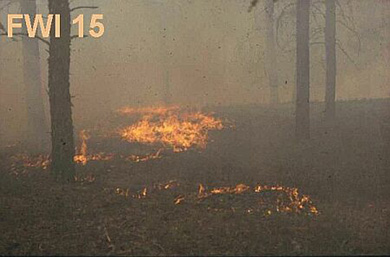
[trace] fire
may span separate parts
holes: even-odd
[[[129,189],[116,188],[115,193],[122,196],[127,197],[131,196],[132,197],[138,199],[143,199],[145,198],[152,192],[167,190],[171,190],[176,188],[180,185],[179,184],[176,180],[171,180],[165,183],[159,183],[155,184],[151,187],[148,188],[147,186],[143,187],[143,189],[136,192],[137,193],[131,194],[131,193]]]
[[[208,141],[208,130],[220,130],[224,128],[221,120],[215,118],[211,115],[207,115],[200,112],[183,112],[176,105],[171,107],[151,107],[137,108],[125,107],[118,110],[121,115],[141,115],[139,121],[134,124],[118,130],[119,134],[122,139],[131,143],[135,142],[148,145],[160,145],[160,148],[155,152],[149,154],[141,155],[131,154],[127,156],[117,156],[127,161],[137,162],[143,162],[155,159],[159,159],[163,157],[163,151],[171,149],[175,152],[182,152],[187,150],[192,147],[202,149],[206,148]],[[87,142],[90,137],[86,130],[81,130],[79,134],[81,142],[78,152],[73,161],[82,165],[86,165],[88,161],[106,161],[115,158],[115,153],[107,154],[102,152],[97,154],[88,154]]]
[[[185,196],[181,195],[177,196],[174,200],[174,204],[177,205],[181,203],[185,200]]]
[[[177,195],[173,198],[173,202],[175,205],[179,205],[185,202],[191,202],[196,204],[210,199],[211,201],[215,197],[226,195],[237,195],[241,201],[246,202],[246,199],[253,199],[254,195],[258,199],[255,206],[246,207],[244,210],[245,213],[252,214],[256,212],[256,210],[263,210],[264,215],[270,215],[273,213],[308,213],[314,215],[319,215],[319,212],[308,195],[300,195],[298,189],[278,185],[274,186],[262,185],[257,185],[253,187],[243,184],[237,184],[236,186],[228,187],[218,187],[207,190],[203,184],[199,184],[197,193],[191,193],[186,195],[182,193]],[[126,197],[131,196],[138,199],[143,199],[148,195],[149,197],[158,196],[158,192],[165,190],[175,189],[179,187],[179,183],[174,180],[167,183],[154,185],[154,190],[148,191],[146,186],[141,192],[142,193],[131,194],[128,189],[116,189],[116,194],[121,195]],[[217,198],[216,201],[207,202],[208,210],[216,210],[218,211],[231,210],[235,213],[240,207],[227,206],[223,208],[216,208],[211,206],[214,204],[220,204],[220,198]],[[273,192],[273,194],[261,194],[266,192]],[[235,199],[228,196],[230,200]]]
[[[17,154],[13,156],[12,157],[12,165],[11,170],[12,168],[13,173],[17,175],[25,172],[25,170],[21,171],[18,168],[18,164],[22,164],[21,165],[24,169],[31,168],[40,168],[44,170],[48,168],[50,164],[50,160],[48,155],[42,155],[32,156],[25,154]]]
[[[206,190],[204,186],[202,185],[204,184],[199,184],[198,195],[198,197],[199,199],[207,197],[208,195],[206,192]]]
[[[293,188],[281,186],[277,186],[257,185],[254,190],[257,193],[268,191],[276,191],[283,192],[289,199],[289,203],[287,204],[282,201],[278,198],[278,202],[277,211],[284,212],[291,212],[293,211],[298,212],[308,207],[309,212],[313,214],[319,214],[317,209],[313,204],[308,195],[303,195],[301,197],[298,191],[298,188]]]
[[[81,163],[82,165],[86,165],[88,160],[87,155],[87,140],[90,138],[86,131],[87,130],[81,130],[79,134],[80,139],[81,137],[82,142],[80,147],[79,154],[75,155],[74,157],[74,161],[77,163]]]
[[[180,185],[179,184],[176,180],[171,180],[165,183],[159,183],[154,185],[154,188],[160,190],[167,190],[176,188]]]
[[[74,156],[74,162],[83,165],[83,166],[87,164],[87,162],[92,160],[95,161],[106,161],[110,160],[114,158],[114,154],[107,154],[102,152],[95,154],[88,154],[87,152],[88,148],[87,144],[87,140],[90,139],[90,135],[88,134],[86,130],[81,130],[79,134],[79,138],[81,139],[81,144],[78,152],[79,153]]]
[[[121,138],[131,143],[135,142],[150,145],[159,145],[165,148],[171,149],[175,152],[180,152],[185,151],[192,147],[201,149],[205,149],[208,142],[208,131],[213,130],[220,130],[224,128],[221,120],[217,119],[212,116],[197,112],[182,113],[179,108],[171,107],[173,108],[141,109],[140,112],[142,117],[140,121],[119,131]],[[135,109],[122,109],[121,113],[126,114],[135,114]]]
[[[239,184],[234,187],[223,187],[212,189],[211,192],[213,194],[240,194],[250,189],[250,187],[244,184]]]
[[[102,152],[96,153],[92,153],[88,146],[88,141],[91,137],[85,128],[79,132],[79,137],[81,142],[80,146],[76,148],[76,154],[73,159],[76,164],[85,165],[90,161],[107,161],[116,158],[138,163],[162,158],[164,151],[182,152],[192,148],[205,149],[208,143],[210,130],[222,130],[224,126],[221,120],[214,117],[210,114],[205,114],[198,111],[184,111],[175,105],[170,107],[153,107],[135,108],[127,107],[121,108],[118,112],[123,115],[131,115],[137,117],[138,121],[132,125],[127,126],[114,130],[121,139],[131,143],[139,143],[153,146],[158,150],[151,153],[142,154],[117,155],[113,153],[106,153]],[[17,160],[23,162],[24,167],[39,167],[46,169],[50,163],[50,159],[49,155],[43,155],[36,157],[31,157],[27,155],[19,155],[13,157]]]

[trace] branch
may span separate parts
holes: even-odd
[[[353,20],[350,18],[348,18],[349,21],[350,19],[352,26],[352,27],[341,19],[337,19],[336,22],[340,24],[345,28],[354,34],[358,42],[357,54],[358,56],[360,55],[361,47],[361,43],[360,34],[355,30]],[[339,2],[337,0],[336,3],[337,3],[343,19],[346,20],[347,20],[347,17],[344,12]],[[316,6],[314,5],[312,5],[319,13],[320,14],[326,19],[326,17],[325,13]]]
[[[356,65],[356,63],[354,61],[347,52],[342,46],[338,40],[336,41],[336,45],[347,58],[350,62]],[[321,41],[318,41],[314,42],[310,42],[310,45],[325,45],[325,42]]]
[[[337,40],[336,42],[336,46],[338,46],[338,47],[347,58],[349,61],[355,65],[356,65],[356,64],[352,58],[351,58],[347,52]]]
[[[83,9],[97,9],[100,7],[94,6],[77,6],[79,7],[75,7],[71,9],[70,8],[70,12],[72,12],[76,10]]]

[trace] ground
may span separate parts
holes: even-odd
[[[312,103],[312,131],[311,140],[297,143],[294,139],[294,125],[293,106],[286,104],[272,109],[257,105],[208,108],[218,116],[233,122],[235,127],[212,132],[210,136],[211,141],[204,151],[192,150],[141,163],[133,163],[117,160],[98,162],[91,161],[85,166],[77,166],[79,176],[94,175],[94,182],[83,181],[70,184],[61,184],[53,180],[48,170],[29,168],[23,173],[14,175],[11,156],[17,151],[13,148],[4,148],[1,153],[0,192],[0,254],[5,255],[279,255],[315,255],[390,254],[390,212],[389,185],[390,179],[387,140],[390,134],[386,122],[390,104],[389,100],[337,102],[337,119],[333,127],[325,126],[323,122],[323,103]],[[176,205],[172,202],[178,194],[196,195],[199,183],[211,188],[218,186],[233,186],[242,183],[248,185],[279,185],[298,188],[300,193],[309,195],[319,212],[318,216],[308,213],[276,212],[271,206],[256,212],[247,213],[240,205],[248,201],[250,197],[231,195],[213,200],[189,201]],[[175,179],[181,186],[179,191],[153,191],[144,200],[123,194],[125,188],[135,193],[145,187]],[[263,199],[273,199],[271,195],[263,195]],[[236,211],[230,208],[238,204]],[[222,208],[216,211],[215,204]]]

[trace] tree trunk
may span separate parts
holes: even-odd
[[[26,91],[27,113],[27,119],[28,123],[27,126],[26,141],[30,152],[33,151],[42,152],[47,144],[48,138],[44,108],[42,90],[40,55],[38,40],[26,37],[22,37],[23,51],[23,68],[24,82]],[[30,15],[30,17],[34,17],[36,13],[36,0],[25,1],[20,1],[21,13]],[[24,24],[22,31],[26,34],[28,30]]]
[[[278,87],[278,83],[276,67],[277,67],[276,60],[276,52],[275,46],[276,42],[275,37],[274,14],[274,0],[266,0],[266,4],[265,8],[266,12],[267,34],[266,43],[266,65],[269,82],[270,92],[270,100],[271,104],[277,104],[279,101]]]
[[[329,122],[334,121],[335,115],[335,107],[336,85],[336,5],[335,0],[326,0],[326,18],[325,35],[326,57],[326,80],[325,109],[325,119]]]
[[[296,55],[296,93],[296,136],[298,140],[309,139],[310,137],[310,105],[309,101],[310,95],[310,59],[309,38],[310,8],[310,0],[297,0],[296,35],[297,52]]]
[[[61,15],[61,34],[60,38],[55,38],[54,26],[50,33],[49,61],[49,94],[51,122],[52,150],[51,159],[52,157],[51,170],[58,179],[65,181],[73,181],[75,173],[75,168],[73,158],[75,153],[74,144],[73,129],[69,75],[70,65],[70,50],[71,40],[70,31],[71,27],[70,22],[70,9],[68,0],[49,0],[49,13]]]

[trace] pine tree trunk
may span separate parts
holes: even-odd
[[[277,75],[276,68],[277,67],[276,62],[276,52],[275,46],[276,42],[275,38],[274,15],[274,0],[266,0],[266,8],[265,6],[266,14],[267,31],[266,46],[266,64],[270,90],[270,100],[271,104],[276,104],[279,102],[278,85]]]
[[[325,119],[329,122],[333,122],[335,117],[335,107],[336,85],[336,5],[335,0],[326,0],[326,19],[325,34],[326,56],[326,78],[325,111]]]
[[[310,137],[310,105],[309,101],[310,93],[310,51],[309,42],[310,0],[297,0],[296,35],[297,52],[296,55],[296,93],[296,136],[298,140],[309,139]]]
[[[49,93],[51,122],[52,152],[51,156],[52,160],[51,169],[55,176],[59,179],[65,181],[73,181],[75,172],[75,166],[73,160],[75,152],[74,145],[73,128],[69,77],[70,65],[70,47],[71,43],[70,28],[70,9],[68,0],[49,0],[49,13],[61,15],[61,34],[60,38],[55,38],[54,26],[51,32],[51,37],[49,51]]]
[[[29,151],[42,152],[46,146],[48,139],[48,130],[46,126],[46,121],[43,102],[40,58],[40,54],[38,40],[26,37],[22,37],[23,51],[23,72],[26,91],[28,130],[26,134],[26,140]],[[21,11],[24,14],[28,14],[32,17],[34,17],[36,13],[36,0],[31,0],[29,1],[20,1]],[[25,24],[23,27],[23,33],[28,33]]]

